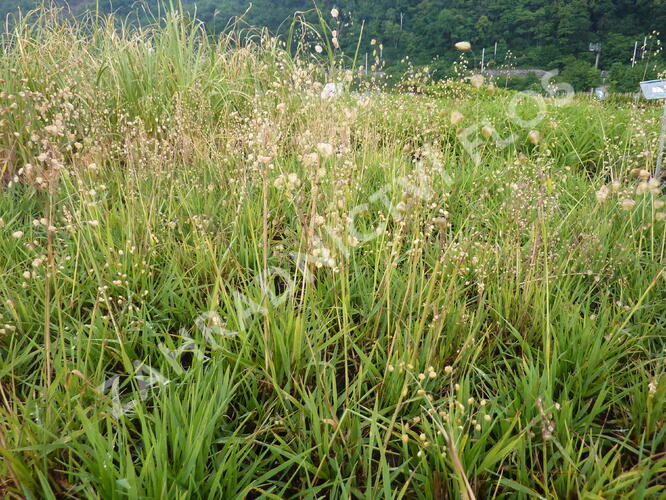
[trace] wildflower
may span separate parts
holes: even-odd
[[[540,133],[536,130],[531,130],[528,134],[528,141],[534,145],[538,145],[541,139]]]
[[[656,178],[652,177],[648,182],[648,188],[651,193],[655,195],[659,195],[660,193],[660,180]]]
[[[462,122],[464,118],[463,114],[457,111],[453,111],[450,116],[450,123],[455,126],[456,126]]]
[[[477,75],[473,75],[470,79],[470,82],[473,88],[481,88],[483,85],[485,80],[483,76],[479,74],[475,74]]]
[[[656,379],[655,381],[654,379],[650,381],[648,385],[649,393],[649,397],[653,397],[656,394],[658,386],[657,387]]]
[[[485,139],[489,139],[492,136],[493,132],[493,128],[490,126],[484,126],[481,130],[481,132],[483,136]]]
[[[451,374],[453,371],[453,370],[452,366],[448,365],[444,368],[445,373],[447,374]]]
[[[95,220],[91,220],[87,223],[94,227],[98,227],[99,225],[99,221]]]
[[[609,186],[602,186],[596,194],[596,197],[598,201],[602,203],[607,200],[608,196],[610,195],[610,191],[608,187]]]
[[[312,262],[314,263],[317,268],[329,267],[335,270],[335,262],[333,258],[329,249],[323,246],[318,241],[318,246],[312,250],[311,255]]]
[[[334,151],[333,147],[331,144],[325,143],[320,143],[316,146],[318,151],[322,157],[327,158],[333,155]]]
[[[301,182],[296,173],[289,173],[287,177],[289,185],[293,187],[299,187],[301,183]]]
[[[662,221],[666,219],[666,212],[658,212],[656,213],[655,214],[655,219],[658,221]]]
[[[448,226],[448,222],[446,218],[444,217],[437,217],[433,219],[433,223],[438,227],[440,231],[444,231],[446,230]]]
[[[485,416],[484,414],[484,418],[483,416],[485,422],[490,422],[492,418],[490,415],[486,414]]]
[[[334,18],[338,18],[339,14],[339,12],[337,8],[333,8],[331,11],[331,16]]]
[[[315,167],[319,165],[319,155],[316,153],[309,153],[303,155],[301,160],[303,164],[307,167]]]
[[[636,189],[636,194],[638,195],[642,195],[646,193],[648,191],[649,187],[647,182],[643,181],[644,182],[640,182]]]
[[[277,189],[285,189],[288,191],[292,191],[297,188],[301,186],[301,181],[298,177],[298,175],[293,172],[287,175],[278,175],[273,184]]]
[[[666,201],[660,200],[655,200],[653,204],[655,209],[660,210],[658,209],[664,208],[665,205],[666,207]]]
[[[323,52],[323,49],[321,45],[317,44],[315,46],[315,51],[320,54]]]
[[[620,206],[625,210],[630,210],[634,207],[636,203],[634,200],[627,198],[624,199],[620,201]]]
[[[471,45],[469,42],[465,41],[460,41],[462,42],[458,42],[454,45],[455,47],[456,48],[461,51],[468,51],[471,49]]]
[[[23,231],[16,231],[12,233],[12,237],[17,239],[21,238],[24,234]]]
[[[376,39],[372,39],[370,43],[372,47],[373,46],[376,45]]]

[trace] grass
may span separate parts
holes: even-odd
[[[537,101],[459,81],[440,82],[415,95],[391,92],[365,97],[318,98],[331,55],[316,56],[317,28],[305,26],[290,51],[262,32],[231,30],[217,40],[207,37],[200,26],[171,14],[158,26],[132,30],[111,19],[58,20],[44,9],[21,21],[3,40],[6,49],[0,57],[0,165],[2,172],[0,247],[0,452],[3,495],[12,498],[532,498],[657,498],[666,494],[665,359],[666,294],[664,197],[648,176],[655,162],[659,109],[642,103],[604,104],[577,97],[567,103],[545,97],[543,118],[526,127]],[[469,126],[480,160],[475,162],[461,139]],[[478,132],[489,123],[497,135],[485,140]],[[453,110],[464,117],[455,127]]]

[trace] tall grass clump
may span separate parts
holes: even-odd
[[[607,104],[545,97],[543,120],[524,126],[538,110],[476,77],[432,84],[423,73],[403,86],[410,92],[370,92],[330,37],[341,28],[334,14],[317,10],[319,24],[295,23],[287,41],[235,26],[213,39],[199,23],[171,10],[153,26],[131,27],[112,17],[67,18],[43,8],[18,21],[2,38],[0,61],[0,414],[1,493],[7,498],[657,498],[665,494],[666,210],[660,182],[652,177],[659,111],[644,104]],[[357,91],[322,99],[322,87],[331,80]],[[478,162],[460,138],[473,138]]]

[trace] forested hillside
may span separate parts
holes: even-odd
[[[637,41],[635,79],[655,74],[653,63],[660,67],[663,63],[658,40],[661,35],[653,33],[666,25],[666,2],[662,0],[489,0],[334,0],[321,0],[316,3],[326,12],[334,6],[340,10],[341,30],[340,43],[346,48],[355,47],[363,24],[364,30],[360,55],[372,50],[370,43],[373,38],[382,47],[383,63],[388,67],[394,67],[406,56],[418,64],[433,64],[445,73],[457,55],[452,44],[460,40],[469,40],[475,48],[475,58],[480,61],[482,48],[486,48],[485,60],[492,66],[511,65],[569,69],[571,80],[581,79],[581,85],[594,82],[593,67],[596,54],[589,51],[589,43],[601,43],[599,69],[612,70],[615,78],[625,79],[630,77],[632,60]],[[312,11],[313,0],[184,0],[187,11],[206,22],[210,31],[221,31],[232,17],[242,16],[245,23],[257,26],[266,26],[277,32],[286,30],[294,11]],[[121,17],[132,19],[146,19],[146,10],[157,12],[157,0],[138,2],[134,0],[100,0],[100,8],[106,12],[113,10]],[[41,0],[4,0],[0,9],[3,18],[20,7],[25,11],[39,4]],[[76,0],[70,3],[72,12],[79,13],[96,4],[91,0]]]

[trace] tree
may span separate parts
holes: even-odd
[[[373,38],[384,44],[386,64],[390,67],[408,55],[415,64],[430,64],[436,56],[440,67],[450,65],[459,55],[452,45],[461,40],[471,41],[478,59],[481,47],[491,47],[498,41],[504,49],[497,62],[501,64],[506,49],[512,50],[517,65],[549,69],[571,55],[577,59],[589,60],[588,41],[602,42],[601,68],[609,68],[613,62],[627,63],[632,55],[634,41],[640,41],[654,29],[663,30],[666,25],[666,0],[459,0],[455,2],[448,0],[315,0],[326,17],[333,6],[340,10],[345,27],[341,43],[347,54],[355,51],[361,24],[365,22],[361,53],[373,51],[368,42]],[[223,30],[230,18],[242,15],[252,6],[243,19],[249,25],[264,26],[285,37],[291,15],[297,11],[312,11],[314,0],[181,0],[186,11],[207,23],[207,29],[212,33]],[[117,12],[119,17],[135,22],[145,22],[144,5],[155,10],[158,3],[169,4],[169,0],[69,0],[76,12],[95,8],[98,2],[102,12]],[[16,13],[19,7],[26,11],[40,4],[43,0],[0,0],[0,16]],[[317,17],[311,14],[308,20],[317,26]],[[66,6],[66,0],[54,0],[57,5]]]
[[[584,50],[589,38],[589,32],[591,24],[586,0],[573,0],[569,2],[562,2],[558,5],[557,12],[558,21],[557,28],[557,34],[560,44],[567,47],[571,50]]]
[[[571,59],[564,67],[564,68],[560,74],[559,81],[566,82],[572,85],[576,91],[586,91],[593,87],[598,86],[601,82],[600,73],[591,63],[577,59]]]

